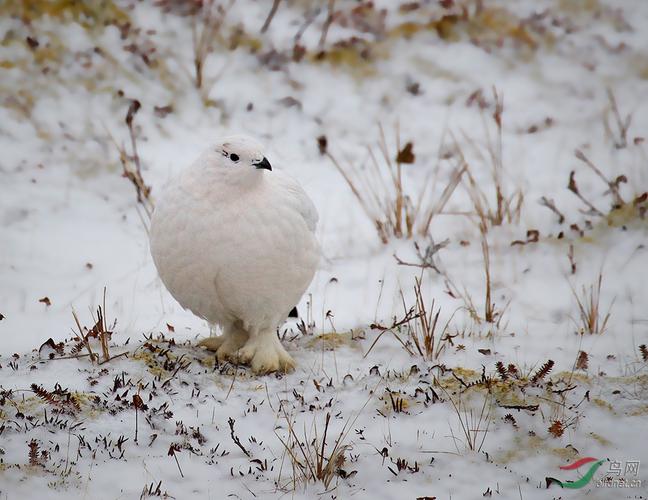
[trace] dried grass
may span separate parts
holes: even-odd
[[[420,278],[416,278],[414,290],[416,303],[417,320],[408,326],[408,335],[419,355],[429,361],[438,359],[446,348],[451,338],[448,334],[448,328],[453,316],[451,316],[442,328],[438,328],[439,315],[441,311],[438,307],[435,312],[435,301],[433,300],[428,311],[426,303],[421,287],[422,283]]]
[[[200,9],[193,15],[192,24],[193,60],[194,72],[194,84],[197,89],[201,90],[205,89],[205,83],[204,73],[208,56],[213,50],[214,41],[222,26],[229,11],[236,0],[230,0],[227,6],[215,5],[213,0],[207,0],[201,4]]]
[[[449,293],[452,297],[459,298],[463,301],[465,310],[469,313],[470,316],[478,325],[484,322],[492,324],[497,328],[501,328],[500,327],[509,302],[502,307],[497,306],[493,299],[493,284],[491,271],[490,250],[486,235],[483,231],[481,234],[481,245],[484,270],[484,302],[483,313],[480,312],[471,295],[466,289],[460,290],[451,278],[448,273],[444,273],[445,283]]]
[[[582,286],[580,294],[576,292],[572,286],[571,289],[578,306],[579,316],[578,321],[579,333],[602,334],[606,331],[609,319],[611,315],[612,302],[606,313],[602,313],[600,302],[600,296],[602,285],[602,273],[599,273],[597,281],[588,287]]]
[[[386,244],[393,238],[412,238],[417,234],[423,236],[427,235],[433,218],[441,212],[460,182],[466,166],[462,164],[457,165],[449,177],[448,183],[438,197],[434,198],[429,189],[429,178],[424,182],[423,187],[417,197],[405,189],[403,181],[403,165],[415,163],[414,144],[410,142],[401,147],[399,130],[396,126],[396,151],[390,149],[382,126],[379,126],[379,134],[378,148],[380,156],[376,156],[369,146],[368,151],[368,168],[354,168],[342,165],[328,150],[325,153],[345,180],[366,215],[373,223],[382,242]]]
[[[633,117],[632,113],[629,113],[622,118],[614,93],[610,87],[607,91],[609,106],[604,115],[604,126],[606,134],[608,137],[612,138],[615,148],[620,149],[626,148],[629,144],[628,139],[628,131],[631,125]],[[610,119],[610,115],[612,115],[612,119]]]
[[[473,206],[474,213],[478,218],[480,230],[485,234],[492,226],[500,226],[504,223],[518,223],[524,201],[524,194],[519,188],[510,193],[505,184],[507,174],[503,165],[503,153],[502,124],[504,109],[503,97],[493,87],[494,110],[491,116],[495,126],[495,138],[492,138],[489,132],[489,126],[484,121],[484,129],[486,137],[486,152],[471,138],[464,133],[463,135],[475,155],[484,165],[488,165],[494,189],[494,193],[489,193],[482,187],[483,183],[478,182],[473,174],[473,170],[466,158],[463,150],[455,139],[455,147],[463,163],[466,167],[467,190]]]
[[[486,439],[490,430],[492,406],[492,397],[489,393],[484,394],[483,403],[479,411],[475,411],[467,406],[460,396],[456,401],[444,388],[443,391],[450,402],[454,413],[457,419],[463,437],[457,437],[450,426],[450,430],[452,438],[458,453],[462,453],[456,443],[463,442],[466,451],[475,452],[479,453],[482,449]]]
[[[415,278],[414,292],[415,302],[413,306],[408,306],[405,299],[405,295],[401,289],[400,294],[404,315],[400,318],[394,317],[391,325],[387,326],[379,323],[374,323],[369,326],[374,330],[379,330],[380,334],[374,340],[364,356],[366,358],[385,333],[390,333],[410,356],[419,356],[426,360],[430,361],[438,359],[445,350],[448,344],[452,344],[452,337],[449,333],[449,325],[453,318],[454,313],[441,328],[439,321],[441,310],[435,307],[435,303],[433,299],[428,310],[428,303],[422,290],[422,281],[419,277]]]
[[[296,432],[294,419],[282,407],[282,415],[288,426],[288,436],[284,439],[275,432],[290,460],[292,473],[288,483],[281,486],[285,487],[290,485],[294,491],[299,484],[322,483],[327,490],[335,477],[339,475],[339,471],[346,461],[345,453],[350,449],[350,445],[344,442],[350,430],[352,423],[347,422],[337,436],[331,448],[330,443],[329,427],[331,417],[330,413],[326,413],[323,431],[320,433],[315,420],[308,432],[305,427],[301,439]],[[280,469],[278,483],[283,484]]]
[[[109,346],[109,342],[112,336],[114,327],[116,326],[116,320],[109,326],[106,321],[105,313],[106,309],[106,289],[104,287],[102,305],[98,306],[96,312],[96,316],[91,310],[91,315],[93,322],[93,326],[89,329],[81,325],[79,318],[73,309],[72,314],[78,331],[73,330],[77,343],[72,350],[72,355],[77,355],[83,349],[87,350],[88,355],[93,363],[98,361],[100,365],[117,357],[121,357],[127,353],[123,352],[115,356],[111,356]],[[99,343],[101,351],[101,362],[99,355],[92,350],[90,339],[96,339]]]

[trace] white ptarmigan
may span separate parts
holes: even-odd
[[[277,339],[276,330],[299,300],[310,283],[319,262],[319,247],[314,234],[318,216],[313,203],[295,180],[278,170],[273,170],[259,143],[248,136],[230,136],[212,145],[191,165],[174,178],[159,196],[151,221],[150,234],[151,253],[161,279],[174,298],[185,308],[212,324],[222,326],[222,335],[205,339],[199,344],[215,351],[218,359],[249,364],[256,374],[292,370],[296,364]]]

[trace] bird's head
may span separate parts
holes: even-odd
[[[209,170],[214,169],[220,178],[230,184],[249,184],[261,178],[264,173],[273,169],[265,156],[263,146],[253,138],[242,135],[234,135],[222,139],[213,144],[208,153],[209,160],[207,166]]]

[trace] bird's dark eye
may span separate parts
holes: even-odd
[[[234,162],[240,161],[238,160],[240,159],[239,156],[236,154],[230,154],[230,159]]]

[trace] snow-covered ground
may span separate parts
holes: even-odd
[[[648,18],[648,3],[641,0],[458,0],[408,2],[283,0],[263,32],[273,1],[238,0],[220,7],[197,1],[24,2],[8,0],[0,10],[0,498],[366,498],[648,498],[648,464],[645,435],[648,412],[648,200]],[[125,116],[134,99],[142,104],[132,121],[137,154],[153,205],[159,188],[218,136],[242,131],[267,143],[269,159],[298,179],[318,207],[322,265],[299,308],[302,320],[283,327],[284,344],[299,365],[293,374],[255,377],[245,368],[216,364],[211,354],[191,346],[210,328],[177,304],[160,283],[148,252],[147,215],[120,163],[120,149],[129,170],[136,164]],[[401,157],[403,199],[413,221],[413,237],[379,236],[380,207],[395,204],[396,156]],[[92,328],[100,304],[112,333],[107,363],[96,340],[91,341],[96,363],[78,341],[74,310],[82,327]],[[546,477],[575,482],[591,468],[558,469],[583,457],[607,459],[583,488],[547,487]],[[422,332],[415,280],[430,320],[439,312],[431,355],[412,340]],[[205,49],[201,88],[196,85],[195,55]],[[349,177],[367,205],[361,204],[339,170]]]

